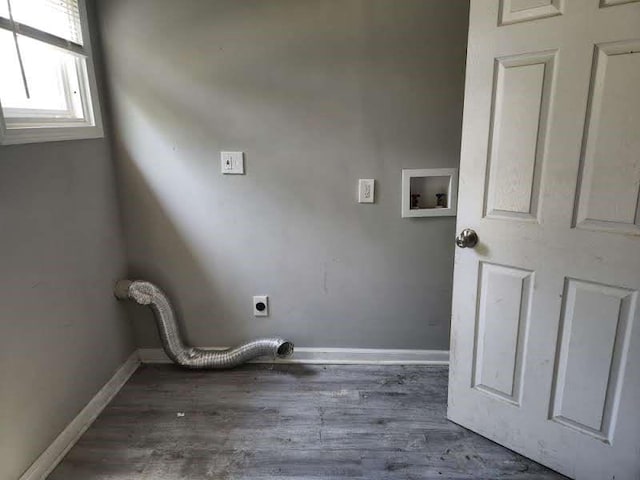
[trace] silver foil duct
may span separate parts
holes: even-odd
[[[259,339],[225,350],[210,350],[186,346],[181,338],[173,309],[169,300],[162,290],[150,282],[140,281],[121,280],[116,283],[114,291],[116,298],[123,300],[130,299],[141,305],[148,305],[154,313],[158,329],[165,353],[178,365],[193,369],[215,369],[232,368],[260,356],[270,356],[274,358],[288,358],[293,354],[294,348],[293,342],[280,338]]]

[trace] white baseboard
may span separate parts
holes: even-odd
[[[140,365],[140,359],[136,350],[122,365],[111,378],[41,455],[37,459],[25,473],[18,480],[44,480],[53,470],[66,454],[120,390]]]
[[[258,358],[250,363],[326,364],[350,364],[357,365],[361,364],[384,365],[449,365],[449,350],[372,349],[354,348],[320,348],[296,347],[293,357],[289,359]],[[141,362],[150,364],[167,363],[172,363],[161,348],[143,348],[138,350]],[[219,349],[214,347],[210,348]]]

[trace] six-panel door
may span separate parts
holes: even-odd
[[[638,294],[640,282],[640,2],[616,0],[505,0],[471,2],[469,43],[458,204],[458,230],[473,228],[481,239],[475,249],[459,249],[456,254],[452,325],[449,418],[570,476],[578,478],[640,479],[640,336]]]

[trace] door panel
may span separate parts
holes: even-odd
[[[533,272],[515,268],[483,263],[480,267],[480,296],[478,318],[476,329],[474,368],[474,387],[519,406],[523,368],[523,359],[526,337],[526,331],[530,310],[530,301],[533,284],[532,280]]]
[[[619,396],[629,345],[629,337],[637,303],[637,292],[622,288],[609,286],[573,279],[567,279],[565,290],[562,320],[560,330],[559,352],[555,378],[555,392],[552,405],[552,419],[611,444],[613,429],[619,403]]]
[[[583,479],[640,479],[640,336],[638,299],[640,284],[640,50],[640,3],[591,0],[471,1],[464,121],[459,184],[458,229],[473,228],[481,239],[476,247],[456,250],[451,340],[449,418],[571,477]]]
[[[554,52],[544,52],[497,59],[495,63],[494,84],[490,140],[490,152],[487,168],[487,186],[485,198],[485,216],[512,218],[523,220],[537,220],[540,176],[544,153],[553,66]]]
[[[621,232],[640,232],[640,211],[639,206],[640,184],[640,162],[637,157],[640,150],[640,134],[638,136],[640,117],[640,42],[616,42],[616,43],[595,46],[594,62],[581,167],[581,177],[575,227],[597,229]]]
[[[562,14],[562,7],[565,0],[502,0],[500,10],[500,25],[533,20]]]

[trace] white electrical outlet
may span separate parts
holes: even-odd
[[[253,296],[253,312],[254,316],[269,316],[269,307],[268,296],[265,295]]]
[[[375,195],[374,187],[375,187],[375,179],[359,179],[358,188],[358,203],[374,203]]]
[[[221,172],[224,174],[244,174],[244,159],[243,152],[221,152]]]

